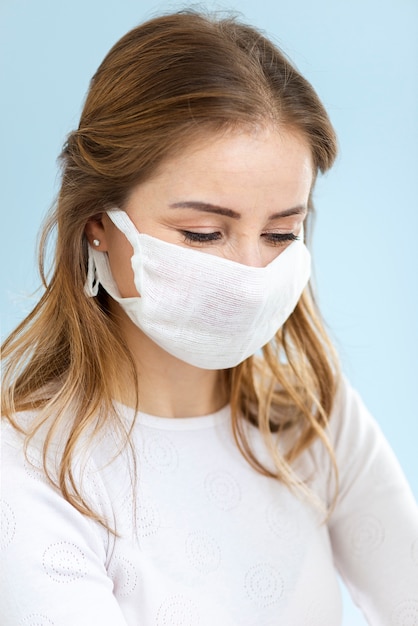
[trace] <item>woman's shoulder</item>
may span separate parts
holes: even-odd
[[[372,415],[361,396],[345,376],[341,376],[338,386],[328,426],[328,435],[340,465],[349,466],[356,462],[361,462],[368,465],[374,461],[375,457],[382,453],[394,457],[378,422],[378,416]],[[342,472],[345,467],[341,467]]]
[[[31,461],[34,467],[39,468],[42,464],[42,447],[41,438],[39,434],[28,443],[26,436],[27,428],[31,423],[35,417],[35,412],[27,412],[17,413],[9,418],[4,416],[1,417],[0,428],[0,446],[3,471],[3,484],[6,477],[14,478],[19,468],[29,468]]]
[[[28,503],[32,502],[31,512],[35,515],[45,507],[49,506],[49,516],[52,520],[55,515],[61,515],[63,509],[70,507],[72,516],[78,517],[78,510],[68,502],[64,493],[65,489],[62,483],[62,469],[66,451],[66,438],[62,435],[48,443],[48,429],[41,426],[29,438],[27,433],[38,417],[38,411],[25,411],[14,415],[11,419],[2,416],[1,430],[2,500],[8,506],[20,511],[20,516],[25,518]],[[99,470],[99,464],[106,465],[98,450],[91,450],[81,442],[79,448],[73,456],[71,464],[71,481],[80,493],[87,494],[86,498],[92,509],[96,511],[105,518],[112,517],[108,488],[102,478],[102,474]],[[27,516],[29,521],[32,516]]]
[[[360,395],[345,376],[341,376],[338,384],[333,406],[325,431],[328,443],[328,448],[323,439],[318,437],[297,460],[296,467],[300,476],[319,496],[329,506],[335,505],[332,520],[341,515],[349,514],[357,507],[362,508],[367,498],[380,497],[379,493],[387,486],[392,484],[395,491],[407,491],[408,487],[400,465],[382,431],[376,418],[371,414]]]

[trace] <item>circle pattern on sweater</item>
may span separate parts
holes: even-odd
[[[16,520],[15,515],[11,507],[5,500],[1,500],[0,507],[0,515],[1,513],[0,522],[1,525],[0,546],[2,550],[12,543],[16,532]]]
[[[393,626],[418,626],[418,600],[408,600],[403,602],[397,606],[393,614],[392,623],[393,621]]]
[[[96,469],[88,468],[85,473],[86,479],[86,493],[89,493],[99,510],[102,512],[106,511],[107,507],[106,496],[105,492],[103,488],[101,488],[101,484],[98,477],[98,473]]]
[[[122,556],[116,555],[112,560],[112,562],[108,572],[114,583],[114,592],[116,597],[128,596],[134,591],[137,586],[138,578],[136,569],[132,562]]]
[[[147,438],[144,443],[143,453],[146,461],[152,468],[161,473],[169,473],[175,471],[178,465],[178,451],[168,437],[160,435],[155,435]]]
[[[207,475],[205,481],[205,486],[206,492],[210,500],[220,509],[226,511],[233,509],[241,502],[241,492],[239,484],[231,474],[225,471],[216,471]]]
[[[277,603],[283,595],[284,589],[284,581],[280,573],[272,566],[268,564],[258,564],[249,569],[245,576],[245,589],[247,594],[253,602],[262,607],[266,607]]]
[[[85,556],[81,549],[74,544],[67,542],[60,542],[51,545],[45,552],[43,556],[43,566],[47,575],[55,581],[61,583],[69,583],[84,577],[87,572],[87,561]]]
[[[53,626],[56,624],[46,616],[42,614],[32,613],[23,619],[22,626]]]
[[[221,560],[221,551],[219,546],[213,538],[207,534],[199,532],[194,532],[189,535],[186,540],[186,554],[189,561],[197,570],[203,573],[208,573],[214,571],[219,567]]]
[[[152,535],[156,533],[160,526],[160,517],[157,509],[148,499],[140,499],[137,510],[136,519],[138,534],[144,538]]]
[[[354,555],[358,557],[366,556],[370,553],[379,548],[384,541],[385,537],[385,531],[381,522],[376,518],[372,516],[361,516],[351,521],[349,529],[349,539]]]
[[[198,626],[200,622],[199,614],[197,608],[190,599],[182,595],[178,594],[167,598],[158,611],[157,620],[157,626]]]

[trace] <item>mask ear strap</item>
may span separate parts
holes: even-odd
[[[137,237],[134,235],[139,235],[139,234],[135,226],[125,211],[118,209],[108,210],[107,213],[108,216],[114,224],[126,237],[133,248],[135,253],[139,253],[139,249]]]
[[[97,270],[95,262],[94,257],[93,251],[89,243],[88,246],[88,264],[86,281],[84,286],[84,290],[85,294],[89,297],[96,297],[99,289],[99,281],[97,275]]]

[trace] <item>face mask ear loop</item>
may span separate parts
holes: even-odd
[[[135,235],[139,235],[139,234],[135,226],[125,211],[119,209],[107,210],[107,214],[116,227],[124,234],[133,248],[135,253],[139,253],[138,242]]]
[[[86,281],[84,286],[84,290],[85,294],[89,297],[93,297],[97,296],[99,288],[99,282],[97,276],[96,264],[95,263],[93,251],[90,245],[88,243],[88,261],[87,276]]]
[[[131,261],[131,263],[135,257],[138,262],[142,257],[140,245],[140,234],[132,221],[125,211],[120,209],[115,208],[108,211],[107,214],[116,227],[123,233],[133,249],[133,255]],[[135,283],[138,294],[141,294],[143,290],[143,286],[142,269],[138,268],[135,274]]]

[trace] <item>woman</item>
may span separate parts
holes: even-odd
[[[63,178],[56,209],[43,234],[41,253],[51,230],[58,226],[55,263],[40,303],[4,344],[3,440],[4,448],[3,552],[4,570],[2,625],[240,624],[335,625],[342,623],[336,567],[372,624],[414,624],[418,615],[418,511],[393,454],[356,394],[342,377],[309,288],[310,257],[303,240],[313,211],[312,196],[317,175],[330,169],[337,153],[335,134],[317,94],[276,47],[255,30],[230,19],[218,20],[188,12],[157,18],[131,31],[112,48],[93,78],[78,128],[70,135],[62,154]]]

